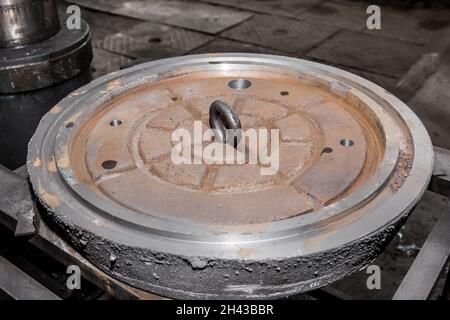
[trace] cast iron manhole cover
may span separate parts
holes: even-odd
[[[364,266],[377,256],[423,194],[431,175],[433,162],[432,146],[428,134],[415,114],[397,98],[371,82],[341,70],[312,62],[277,56],[246,54],[216,54],[188,56],[151,62],[105,76],[74,92],[52,109],[43,119],[29,145],[28,167],[32,184],[40,200],[67,237],[90,261],[111,275],[135,286],[164,296],[176,298],[250,298],[279,297],[316,288],[341,278]],[[221,163],[207,160],[202,152],[219,141],[188,144],[189,159],[202,158],[199,162],[175,164],[172,156],[175,145],[172,135],[176,129],[183,129],[194,137],[199,128],[203,134],[209,127],[209,108],[217,99],[235,111],[244,130],[279,129],[279,135],[267,138],[280,158],[269,163]],[[261,174],[263,168],[273,169],[270,174]]]

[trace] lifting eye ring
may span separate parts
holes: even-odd
[[[239,118],[231,106],[220,100],[215,100],[211,105],[209,111],[209,120],[210,126],[214,132],[215,141],[228,143],[232,145],[236,148],[241,138],[242,134],[241,130],[242,128],[241,123]]]

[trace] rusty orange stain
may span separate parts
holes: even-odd
[[[69,167],[70,162],[69,158],[68,149],[67,145],[66,145],[62,147],[62,150],[61,155],[57,162],[58,162],[58,164],[61,168],[65,168]]]
[[[240,248],[238,252],[239,256],[242,258],[246,258],[255,253],[256,250],[252,248]]]
[[[56,114],[62,111],[62,107],[58,105],[54,106],[50,111],[50,113],[55,114]]]
[[[306,240],[305,243],[305,247],[309,250],[315,250],[319,248],[321,243],[336,232],[336,230],[333,230],[329,232],[318,236],[312,237]]]
[[[40,158],[36,158],[33,162],[34,163],[32,163],[34,167],[40,167],[42,163]]]
[[[55,208],[59,206],[60,205],[60,201],[58,197],[55,195],[49,193],[41,186],[39,186],[38,191],[45,203],[51,207]]]
[[[52,155],[52,160],[48,162],[47,167],[47,169],[51,172],[56,172],[57,170],[55,160],[53,156]]]
[[[226,206],[234,214],[211,216],[207,210],[191,210],[192,218],[202,220],[211,219],[215,224],[211,231],[217,233],[256,234],[266,232],[267,227],[264,223],[319,210],[330,203],[337,201],[357,188],[376,170],[380,157],[375,156],[382,148],[375,121],[369,115],[357,113],[352,107],[364,109],[358,101],[348,101],[336,96],[330,90],[328,82],[312,86],[309,81],[286,80],[286,86],[291,92],[288,98],[269,97],[262,99],[273,87],[273,82],[266,81],[264,73],[251,78],[254,84],[252,91],[238,96],[227,92],[229,77],[220,76],[212,79],[203,79],[203,73],[190,76],[186,68],[187,76],[168,79],[161,83],[138,87],[103,104],[102,111],[92,114],[76,133],[71,142],[70,154],[65,150],[57,161],[58,166],[73,166],[77,181],[88,184],[97,190],[98,177],[106,172],[102,168],[103,161],[110,159],[120,163],[120,169],[126,168],[127,161],[135,161],[152,150],[141,141],[157,140],[153,130],[146,130],[141,133],[125,134],[125,130],[140,122],[139,112],[134,112],[134,101],[141,103],[142,98],[132,98],[155,93],[168,95],[161,103],[165,103],[172,95],[181,97],[175,103],[169,102],[168,112],[171,125],[184,126],[182,110],[194,119],[203,120],[204,110],[210,105],[206,101],[198,108],[192,106],[198,103],[197,96],[214,97],[218,88],[225,87],[223,92],[219,91],[221,99],[226,99],[233,103],[239,102],[239,113],[260,118],[267,127],[282,126],[282,138],[288,142],[299,137],[308,144],[308,149],[304,150],[289,143],[283,145],[281,168],[286,171],[267,183],[268,179],[261,180],[249,171],[233,168],[233,177],[220,183],[214,168],[207,172],[209,179],[205,178],[203,170],[182,181],[176,168],[165,166],[160,170],[147,173],[186,189],[193,178],[203,183],[201,193],[242,193],[252,190],[250,205],[260,208],[274,208],[265,212],[265,216],[258,210],[244,210],[238,205]],[[269,183],[286,188],[292,185],[288,200],[276,205],[270,196],[257,198],[255,190],[263,190]],[[342,137],[353,138],[355,146],[344,151],[334,133],[323,129],[329,122],[339,129]],[[104,84],[103,90],[112,90],[121,85],[121,78],[115,78]],[[126,126],[113,129],[108,125],[111,119],[125,120]],[[128,196],[126,182],[119,195],[129,201],[133,196]],[[330,155],[320,153],[326,145],[336,152]],[[294,117],[299,120],[277,124],[271,122]],[[364,134],[366,130],[373,148],[367,149]],[[156,128],[164,128],[153,116],[151,124]],[[330,174],[345,177],[329,183]],[[205,203],[205,208],[214,208],[215,203]],[[272,120],[272,110],[281,113]],[[180,209],[179,214],[187,219],[187,213]],[[219,221],[226,222],[222,227],[216,228]],[[112,192],[103,185],[101,192]],[[147,205],[146,196],[138,199]],[[278,75],[275,80],[285,80],[284,76]],[[127,158],[131,148],[136,155],[130,154],[131,159]],[[73,115],[69,121],[80,116]],[[323,186],[316,181],[328,183]],[[239,172],[248,173],[248,178]],[[91,160],[86,163],[88,153]],[[295,155],[299,159],[292,162]],[[147,194],[146,188],[141,194]],[[219,211],[226,211],[223,206]],[[311,175],[302,174],[308,171]]]
[[[106,88],[107,91],[111,91],[115,89],[120,86],[120,80],[116,79],[118,80],[115,80],[109,83],[108,84]]]

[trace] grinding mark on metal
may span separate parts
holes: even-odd
[[[55,173],[57,170],[56,163],[53,155],[51,161],[49,161],[47,165],[47,169],[51,172]]]
[[[410,174],[411,169],[414,161],[414,150],[412,145],[409,141],[404,149],[400,151],[397,166],[389,185],[392,191],[395,192],[399,190],[399,189],[404,183]]]

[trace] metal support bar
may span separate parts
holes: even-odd
[[[443,213],[436,223],[417,256],[394,296],[393,300],[424,300],[429,297],[439,277],[449,261],[450,251],[450,206],[445,209]]]
[[[73,264],[79,266],[82,271],[82,276],[89,281],[104,290],[109,294],[119,299],[143,299],[148,300],[165,299],[156,295],[134,288],[115,279],[107,275],[84,258],[68,244],[49,228],[44,220],[40,219],[40,214],[37,208],[35,212],[36,218],[39,222],[39,232],[29,239],[30,243],[64,265],[69,265]],[[26,171],[22,166],[14,172],[0,166],[0,222],[13,231],[15,230],[15,222],[17,218],[17,212],[21,210],[22,206],[29,207],[28,196],[31,200],[31,194],[29,188],[26,193],[20,192],[25,184],[28,188],[28,182],[26,178]]]
[[[17,300],[60,300],[60,298],[48,289],[4,258],[5,257],[0,256],[0,290],[4,292],[9,296]]]
[[[432,179],[429,186],[429,190],[441,194],[445,196],[450,197],[450,150],[445,149],[437,147],[434,147],[435,161]]]
[[[35,215],[35,207],[32,198],[28,181],[9,170],[1,165],[0,166],[0,182],[1,180],[0,189],[0,210],[10,218],[10,223],[15,220],[15,235],[28,235],[36,233],[35,222],[36,222]]]

